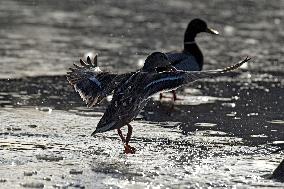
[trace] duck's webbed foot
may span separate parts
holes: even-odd
[[[136,150],[135,148],[130,146],[129,144],[125,144],[124,147],[124,153],[127,154],[133,154],[137,151]]]
[[[133,154],[137,151],[136,150],[135,148],[130,146],[129,143],[132,133],[133,128],[132,127],[130,124],[127,124],[128,128],[128,131],[124,147],[125,148],[124,153],[126,154],[130,154],[128,153]]]

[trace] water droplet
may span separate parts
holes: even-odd
[[[253,116],[257,116],[259,114],[257,113],[248,113],[247,115],[248,117]]]

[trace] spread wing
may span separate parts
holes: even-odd
[[[188,71],[190,72],[185,71],[167,72],[159,73],[155,73],[148,77],[149,79],[147,83],[145,83],[144,90],[146,94],[144,95],[148,97],[158,92],[175,89],[185,84],[204,78],[211,78],[221,76],[238,68],[242,65],[250,60],[248,57],[238,63],[223,69],[216,70],[200,71]]]
[[[220,70],[200,71],[194,71],[190,72],[182,71],[160,72],[156,73],[152,72],[137,72],[128,77],[128,79],[123,82],[122,81],[120,86],[116,88],[113,98],[105,113],[98,124],[96,130],[92,133],[92,137],[97,133],[103,132],[114,129],[119,128],[124,125],[128,123],[137,116],[139,112],[144,106],[147,102],[147,98],[153,94],[165,90],[174,89],[183,85],[187,83],[193,82],[199,79],[206,78],[210,78],[224,75],[226,73],[236,69],[249,60],[249,58],[247,58],[242,61],[234,65]]]
[[[123,79],[127,78],[128,74],[117,74],[106,72],[101,71],[97,64],[97,57],[96,55],[92,64],[90,57],[87,57],[87,62],[80,59],[81,65],[74,64],[74,68],[68,68],[72,71],[67,72],[67,79],[69,83],[73,86],[76,92],[78,92],[81,97],[86,103],[88,107],[91,107],[102,101],[106,96],[111,94],[112,92]]]

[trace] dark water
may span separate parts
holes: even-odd
[[[284,184],[267,178],[283,158],[283,152],[272,153],[284,144],[284,105],[283,101],[284,87],[284,50],[283,1],[227,1],[221,0],[209,1],[124,1],[120,2],[111,0],[105,1],[78,0],[50,1],[37,0],[23,1],[1,0],[0,5],[0,100],[0,188],[44,187],[49,188],[95,188],[207,188],[211,187],[226,188],[282,188]],[[134,128],[132,143],[139,151],[134,155],[122,155],[123,148],[115,132],[108,132],[93,138],[89,136],[94,129],[105,109],[108,101],[93,109],[86,108],[78,96],[67,83],[64,75],[69,67],[87,54],[99,54],[99,62],[103,69],[122,73],[138,69],[138,65],[150,52],[158,50],[167,51],[182,47],[183,33],[188,21],[197,16],[206,19],[210,26],[220,31],[220,36],[199,35],[198,42],[205,56],[205,69],[214,69],[229,65],[248,55],[254,59],[230,77],[202,80],[178,90],[179,97],[183,99],[173,104],[168,101],[159,102],[156,95],[132,124]]]

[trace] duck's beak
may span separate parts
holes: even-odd
[[[216,35],[219,35],[219,32],[216,30],[209,28],[207,28],[205,32]]]

